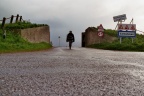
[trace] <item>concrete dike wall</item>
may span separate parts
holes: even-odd
[[[103,37],[99,37],[98,35],[98,31],[96,29],[92,28],[88,28],[85,30],[86,31],[82,33],[82,47],[86,47],[90,45],[100,43],[107,42],[111,42],[117,39],[118,38],[110,36],[106,34],[105,33],[104,31],[104,36]]]
[[[50,30],[49,26],[44,26],[42,27],[30,28],[24,29],[20,29],[16,31],[23,37],[21,38],[23,38],[28,41],[32,43],[36,43],[45,42],[50,43]]]

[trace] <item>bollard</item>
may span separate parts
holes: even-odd
[[[3,39],[7,38],[6,37],[6,30],[3,29]]]

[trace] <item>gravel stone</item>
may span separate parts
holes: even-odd
[[[113,51],[96,49],[86,48],[73,48],[70,50],[66,47],[58,47],[51,50],[46,51],[30,52],[14,53],[0,54],[0,96],[144,96],[144,53],[142,52]]]

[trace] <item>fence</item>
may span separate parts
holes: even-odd
[[[3,29],[6,22],[6,20],[10,19],[10,23],[9,21],[10,24],[13,23],[15,17],[16,19],[15,18],[15,23],[18,22],[25,21],[21,18],[23,17],[18,15],[20,14],[17,14],[17,16],[11,15],[12,16],[8,18],[4,17],[3,16],[3,20],[0,20],[1,21],[2,21],[1,29],[2,28]]]

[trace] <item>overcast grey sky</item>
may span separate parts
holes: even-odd
[[[16,15],[18,14],[24,17],[22,18],[29,21],[29,18],[32,23],[42,23],[47,24],[50,26],[51,38],[51,42],[52,40],[54,46],[58,46],[59,42],[58,38],[59,36],[61,37],[60,41],[60,45],[62,46],[66,46],[68,45],[65,41],[67,33],[71,30],[72,30],[75,36],[76,41],[73,46],[81,46],[81,33],[85,31],[86,28],[91,27],[95,27],[101,24],[102,24],[105,29],[114,29],[117,23],[113,21],[113,16],[121,15],[126,13],[127,19],[124,23],[129,23],[131,20],[133,18],[138,30],[140,30],[144,31],[144,8],[143,3],[144,5],[144,0],[0,0],[0,20],[4,17],[9,17],[12,15]]]

